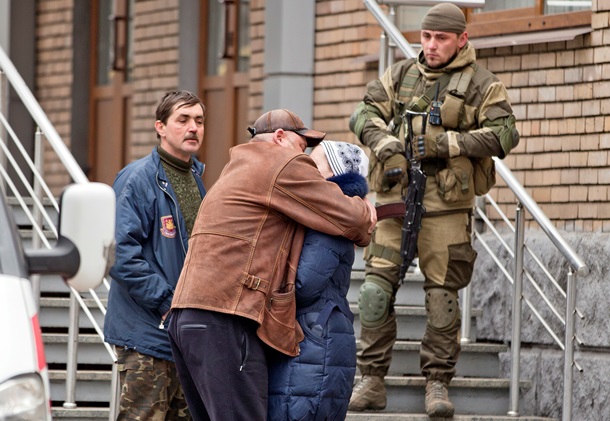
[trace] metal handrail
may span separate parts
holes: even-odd
[[[51,123],[9,58],[0,46],[0,66],[4,72],[8,80],[38,126],[42,131],[64,165],[68,173],[75,183],[85,183],[89,182],[86,176],[69,150]]]
[[[560,234],[537,204],[525,190],[501,159],[494,157],[497,176],[502,178],[518,200],[515,218],[513,253],[514,266],[512,276],[483,240],[481,235],[475,230],[474,237],[480,240],[494,261],[513,285],[513,304],[511,354],[511,372],[508,416],[518,416],[522,307],[523,301],[527,304],[564,353],[564,362],[563,421],[571,421],[573,386],[572,371],[574,366],[581,371],[583,370],[574,359],[574,341],[578,339],[575,334],[575,315],[583,316],[576,308],[576,288],[575,275],[586,276],[590,269]],[[524,267],[524,255],[526,251],[532,255],[536,263],[540,264],[539,260],[530,252],[525,244],[525,215],[524,210],[528,212],[569,264],[566,292],[562,294],[565,299],[565,320],[561,317]],[[379,75],[382,75],[386,67],[392,63],[390,49],[398,47],[407,58],[417,57],[416,53],[393,23],[396,5],[420,5],[424,3],[430,5],[440,2],[420,0],[378,0],[362,0],[384,30],[381,36]],[[544,300],[565,327],[564,341],[562,342],[532,303],[523,296],[523,281],[524,273]],[[464,290],[463,299],[462,337],[468,338],[470,329],[470,307],[471,285]],[[390,5],[389,19],[378,4],[383,3]],[[503,221],[510,225],[510,221],[494,203],[495,208]],[[492,222],[485,218],[485,222],[499,238]],[[477,212],[485,215],[477,204]],[[551,278],[550,273],[545,269],[545,275]],[[559,287],[554,279],[550,282]],[[486,198],[491,200],[490,196],[486,194]]]
[[[553,243],[566,259],[577,275],[584,276],[589,275],[589,268],[559,233],[555,227],[533,199],[526,191],[514,176],[510,170],[501,159],[494,157],[497,174],[501,176],[509,188],[528,211],[533,218],[539,225]]]
[[[88,179],[44,112],[8,56],[0,46],[0,72],[13,88],[37,126],[37,139],[46,138],[50,145],[65,168],[67,173],[75,183],[89,183]],[[24,199],[2,166],[0,165],[0,178],[6,182],[22,207],[36,234],[38,238],[47,248],[51,247],[42,230],[39,215],[43,216],[54,237],[57,238],[57,230],[41,203],[40,194],[42,188],[53,207],[58,210],[58,205],[43,177],[41,168],[34,164],[2,113],[0,111],[0,126],[4,127],[31,170],[34,177],[35,188],[30,187],[26,178],[1,138],[0,143],[2,151],[28,191],[34,204],[34,215],[29,209]],[[70,408],[77,407],[74,401],[76,382],[77,358],[77,348],[79,329],[79,316],[75,306],[80,306],[100,337],[112,360],[114,366],[117,360],[116,354],[110,345],[105,342],[102,330],[79,292],[70,287],[70,317],[68,346],[66,388],[66,400],[63,407]],[[90,288],[89,293],[103,314],[107,313],[106,309],[95,291]],[[37,140],[34,155],[40,155],[42,146],[41,142]],[[7,94],[3,83],[0,87],[0,97]],[[103,285],[109,290],[109,282],[104,278]],[[109,419],[114,419],[115,414],[111,411]],[[115,405],[111,397],[111,406]]]
[[[436,4],[448,1],[430,0],[379,0],[378,3],[380,4],[384,4],[400,6],[433,6]],[[449,1],[459,7],[470,8],[479,8],[485,6],[485,0],[451,0]]]
[[[417,52],[413,49],[401,33],[385,14],[376,0],[363,0],[365,5],[373,15],[381,26],[385,33],[398,48],[409,58],[413,58],[417,56]]]

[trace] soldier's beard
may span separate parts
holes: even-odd
[[[430,65],[426,59],[426,63],[430,69],[432,69],[436,70],[441,69],[447,66],[456,58],[459,53],[460,50],[458,49],[447,61],[434,66]]]

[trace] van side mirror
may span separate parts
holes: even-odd
[[[116,200],[114,190],[109,186],[102,183],[92,182],[80,184],[71,184],[63,192],[60,201],[60,207],[58,231],[59,237],[56,246],[49,250],[40,249],[25,251],[30,273],[53,274],[60,274],[68,284],[81,293],[98,287],[102,282],[114,260],[114,250],[115,216]]]

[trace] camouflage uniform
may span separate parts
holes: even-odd
[[[188,409],[186,400],[179,382],[175,364],[169,361],[142,354],[130,349],[117,348],[118,366],[122,388],[119,405],[119,413],[116,421],[188,421],[192,419]]]
[[[436,139],[437,157],[422,160],[422,167],[427,175],[424,205],[426,209],[417,245],[420,268],[425,278],[427,325],[421,348],[421,370],[427,380],[438,380],[447,385],[454,375],[460,349],[459,333],[460,321],[458,290],[469,285],[476,256],[471,244],[471,211],[474,205],[475,193],[473,164],[484,158],[490,162],[490,156],[504,157],[517,145],[519,138],[506,89],[493,74],[475,64],[476,57],[474,48],[469,42],[445,68],[432,70],[426,67],[422,51],[417,59],[410,59],[395,64],[379,79],[368,83],[365,97],[352,116],[349,126],[362,143],[371,149],[369,182],[379,204],[399,202],[405,193],[405,183],[391,184],[383,175],[385,160],[405,151],[403,126],[396,135],[387,125],[405,109],[410,108],[445,73],[459,76],[440,89],[438,99],[444,102],[441,108],[442,125],[427,125],[427,133]],[[400,249],[402,218],[381,220],[378,224],[372,241],[365,252],[366,278],[360,292],[360,304],[375,297],[386,307],[385,312],[372,313],[361,309],[362,328],[361,333],[362,349],[358,354],[358,365],[362,374],[383,377],[387,374],[397,330],[393,305],[399,285]],[[461,93],[452,83],[468,71],[470,72]],[[421,117],[414,117],[413,122],[414,135],[421,134]],[[489,169],[490,185],[496,180],[493,168]],[[412,66],[417,66],[417,72],[409,71]]]

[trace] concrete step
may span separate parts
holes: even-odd
[[[76,377],[75,398],[76,402],[92,402],[107,405],[110,400],[111,393],[111,381],[112,373],[109,368],[108,370],[78,370]],[[66,398],[66,370],[52,369],[49,371],[51,398],[53,402],[64,402]]]
[[[58,327],[65,328],[69,326],[69,315],[70,297],[41,297],[40,302],[40,308],[39,317],[42,330],[46,328],[54,328]],[[104,315],[92,298],[86,298],[84,301],[99,326],[103,328]],[[83,310],[79,306],[79,328],[93,328],[93,325]],[[108,303],[102,300],[102,303],[105,307]]]
[[[494,378],[500,376],[500,363],[498,355],[500,352],[504,352],[508,349],[507,345],[486,343],[470,343],[466,344],[462,344],[462,350],[456,368],[458,377],[469,377]],[[397,341],[393,347],[392,360],[390,367],[389,374],[394,376],[415,375],[420,375],[420,359],[419,355],[421,342],[417,341]],[[358,339],[356,348],[361,349],[360,342]]]
[[[53,407],[52,412],[54,421],[63,420],[76,420],[80,421],[107,420],[109,416],[109,408],[83,408],[67,409],[60,407]],[[361,413],[355,412],[348,412],[345,421],[430,421],[430,418],[425,414],[390,413],[384,412],[365,412]],[[493,415],[489,416],[473,415],[456,415],[451,419],[454,421],[558,421],[555,419],[542,417],[528,416],[519,416],[515,417],[506,415]]]
[[[83,334],[81,333],[78,338],[77,351],[78,351],[77,364],[82,365],[109,365],[109,370],[113,360],[103,343],[101,338],[95,333],[89,334]],[[56,364],[67,364],[68,333],[42,333],[47,363],[51,365]]]
[[[48,275],[42,275],[40,281],[40,287],[41,295],[52,296],[60,296],[69,294],[70,290],[64,281],[60,276]],[[108,295],[108,288],[102,284],[94,290],[100,299],[106,300]],[[82,297],[89,297],[88,293],[82,293]],[[111,278],[106,278],[109,283]]]
[[[356,412],[348,412],[345,421],[430,421],[431,419],[425,414],[390,413],[380,412],[375,413],[371,412],[358,413]],[[480,415],[456,415],[450,420],[457,421],[557,421],[556,419],[532,416],[523,416],[493,415],[484,416]]]
[[[90,421],[96,420],[109,420],[109,408],[94,408],[86,407],[70,409],[67,409],[60,406],[54,406],[52,409],[52,416],[54,421],[63,420]]]
[[[395,306],[395,310],[397,317],[397,340],[417,341],[422,339],[425,331],[426,321],[426,312],[424,306]],[[354,315],[354,328],[357,339],[360,335],[361,325],[359,318],[360,311],[357,304],[350,304],[350,308]],[[471,316],[471,333],[469,339],[470,342],[476,342],[476,318],[481,315],[481,311],[473,308]]]
[[[7,203],[12,206],[13,211],[13,215],[18,226],[31,227],[31,222],[22,207],[17,198],[10,196],[7,199]],[[43,198],[42,203],[52,222],[57,227],[58,213],[48,198]],[[31,197],[24,197],[23,200],[31,213],[34,207],[34,202]],[[47,225],[45,220],[43,219],[45,227]],[[59,201],[57,197],[55,201]]]
[[[483,415],[487,416],[507,414],[509,405],[509,380],[498,378],[475,378],[455,377],[449,387],[449,398],[454,403],[456,415]],[[425,392],[425,378],[420,376],[386,376],[385,381],[387,397],[387,406],[384,412],[393,413],[404,413],[421,414],[425,412],[424,406]],[[521,390],[528,389],[531,383],[523,380],[520,384]]]

